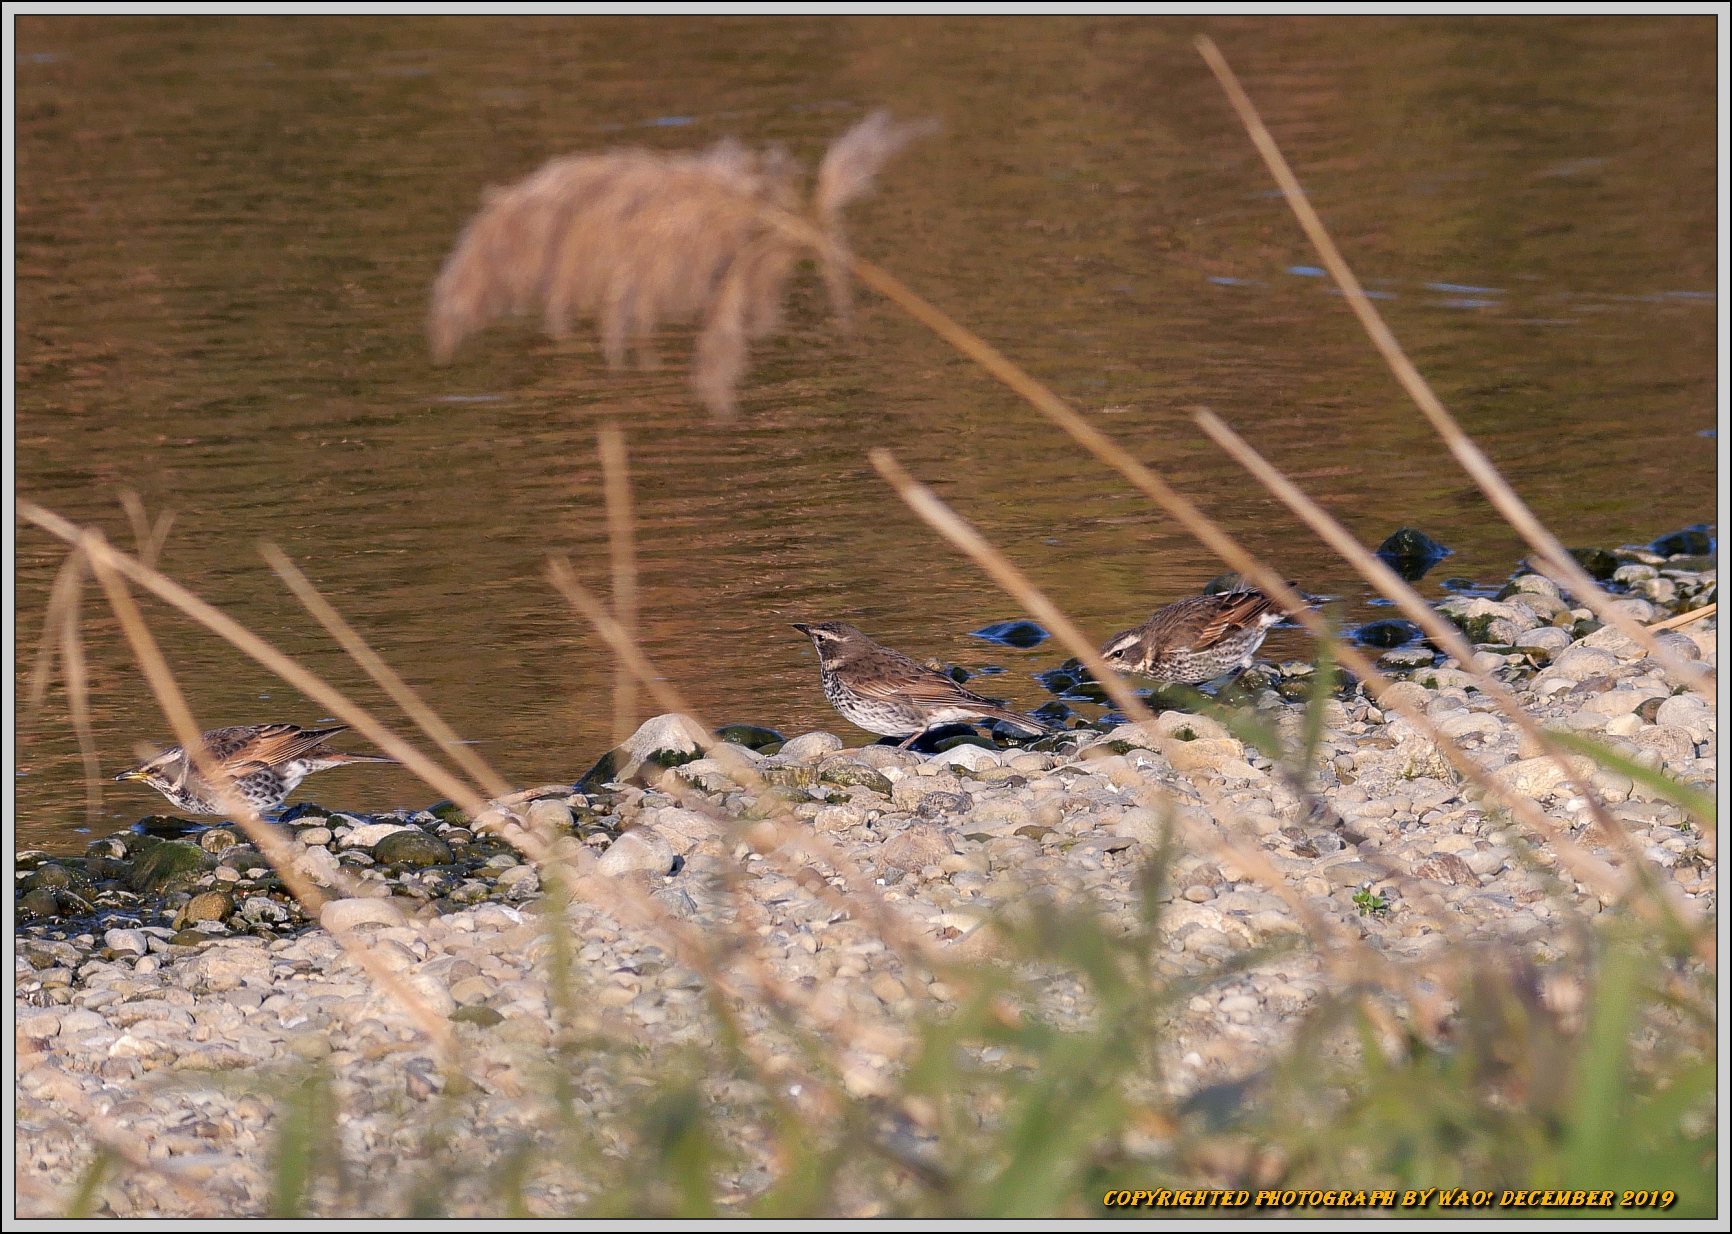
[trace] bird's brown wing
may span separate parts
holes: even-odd
[[[1206,616],[1192,644],[1194,650],[1204,650],[1217,644],[1230,633],[1252,624],[1265,614],[1278,611],[1276,604],[1271,598],[1259,591],[1247,591],[1222,594],[1206,598],[1213,601],[1213,613]]]
[[[880,699],[901,699],[934,705],[979,703],[992,705],[992,701],[969,692],[948,675],[888,648],[878,648],[872,657],[863,657],[855,662],[856,673],[850,683],[857,693]]]
[[[341,725],[318,729],[305,729],[289,724],[272,724],[258,727],[249,740],[231,744],[225,753],[213,746],[213,752],[224,762],[236,759],[269,767],[275,767],[305,755],[348,727]]]

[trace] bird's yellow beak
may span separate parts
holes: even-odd
[[[116,782],[133,781],[140,781],[146,779],[145,773],[138,769],[134,769],[120,773],[115,778]]]

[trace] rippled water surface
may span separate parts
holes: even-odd
[[[1312,592],[1346,597],[1351,619],[1369,616],[1363,585],[1189,425],[1188,408],[1209,404],[1371,543],[1411,523],[1457,550],[1433,576],[1498,580],[1523,552],[1405,399],[1325,277],[1189,40],[1206,27],[1232,60],[1326,220],[1420,368],[1535,508],[1570,544],[1635,542],[1714,515],[1716,66],[1712,19],[206,18],[22,17],[17,24],[16,472],[18,493],[130,543],[119,491],[177,515],[161,564],[175,577],[366,702],[379,697],[258,559],[258,541],[279,543],[396,667],[513,781],[574,778],[609,744],[611,660],[542,578],[551,552],[602,588],[608,561],[594,433],[611,418],[630,430],[648,652],[708,718],[852,732],[822,702],[810,648],[787,622],[844,617],[913,654],[1008,669],[993,689],[1029,706],[1045,697],[1031,676],[1064,653],[996,647],[967,634],[1018,609],[907,512],[864,461],[870,446],[889,445],[1102,639],[1221,571],[1209,554],[1025,406],[884,303],[862,303],[862,347],[841,344],[810,276],[798,285],[785,334],[758,350],[737,423],[715,425],[687,397],[682,367],[610,375],[587,337],[552,344],[525,324],[490,329],[444,369],[430,364],[422,330],[429,283],[484,187],[521,178],[551,156],[623,144],[686,150],[729,136],[783,144],[805,160],[873,106],[941,121],[850,215],[856,244],[1028,367]],[[177,615],[151,607],[163,645],[205,724],[322,719],[324,711]],[[16,766],[17,844],[75,846],[87,828],[80,765],[58,683]],[[168,731],[112,620],[93,594],[84,603],[98,759],[109,776]],[[61,547],[20,528],[16,568],[18,680],[22,691]],[[427,791],[396,770],[364,767],[312,780],[313,797],[355,810],[426,803]],[[124,825],[162,803],[142,789],[106,784],[98,828]],[[1305,655],[1302,637],[1281,631],[1269,651]]]

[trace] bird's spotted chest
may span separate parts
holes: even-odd
[[[921,714],[913,707],[882,699],[861,695],[846,685],[837,674],[826,670],[821,672],[823,690],[827,700],[849,722],[864,730],[886,736],[906,736],[926,727]]]
[[[1258,629],[1231,635],[1203,650],[1181,647],[1167,649],[1157,657],[1151,675],[1159,679],[1190,685],[1205,683],[1227,672],[1248,666],[1263,640],[1264,630]]]

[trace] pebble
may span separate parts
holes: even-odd
[[[597,863],[597,872],[612,878],[640,871],[661,875],[667,874],[672,867],[675,853],[668,840],[651,828],[639,827],[625,832],[609,846]]]

